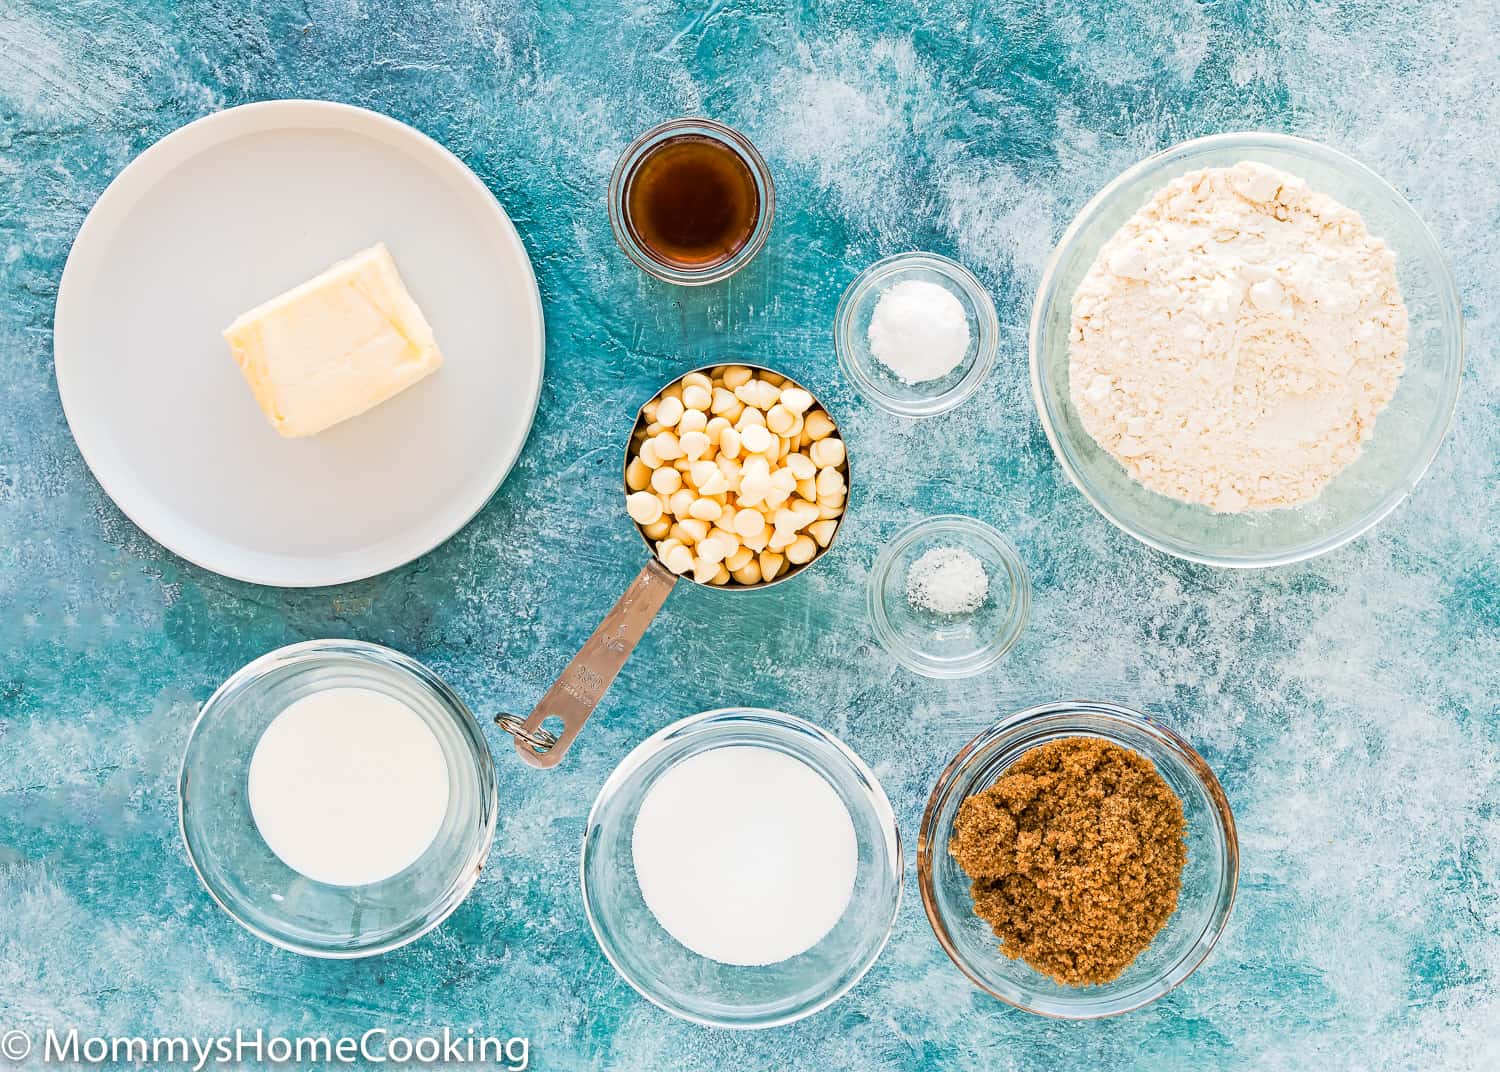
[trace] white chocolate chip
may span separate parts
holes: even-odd
[[[812,538],[807,535],[799,535],[786,549],[785,554],[788,561],[798,565],[804,564],[812,560],[817,552],[817,546]]]
[[[732,390],[750,381],[754,374],[749,368],[742,366],[728,366],[723,369],[722,379],[726,388]]]
[[[641,525],[653,524],[661,519],[663,511],[661,502],[656,495],[646,491],[638,491],[627,496],[627,511],[632,520]]]
[[[685,408],[683,402],[680,398],[673,398],[669,397],[662,400],[659,404],[656,418],[656,422],[667,428],[676,426],[682,417]]]
[[[755,557],[755,553],[750,547],[742,546],[727,558],[724,563],[732,573],[738,573],[748,564],[752,563]]]
[[[677,426],[677,430],[680,437],[692,432],[704,432],[709,420],[707,414],[699,410],[691,409],[684,413]]]
[[[813,403],[813,399],[810,393],[799,387],[786,387],[780,393],[779,404],[791,413],[799,416],[805,413]]]
[[[715,540],[726,548],[726,557],[740,549],[742,545],[740,537],[732,531],[726,529],[716,522],[708,538]]]
[[[759,386],[763,381],[751,379],[733,389],[735,397],[741,402],[749,406],[759,406],[758,400],[761,396]]]
[[[833,538],[839,523],[836,519],[817,520],[807,526],[807,531],[816,541],[819,546],[824,548],[828,547]]]
[[[681,487],[682,481],[681,473],[675,468],[663,467],[655,470],[651,477],[651,486],[658,494],[669,495],[675,492]]]
[[[721,457],[732,459],[737,458],[740,453],[742,445],[742,438],[739,432],[733,427],[726,427],[721,433],[719,440],[719,449]]]
[[[664,461],[672,461],[684,457],[684,453],[676,435],[670,431],[663,431],[654,437],[651,442],[655,445],[655,450],[658,457]]]
[[[730,491],[729,481],[717,465],[714,465],[712,474],[698,484],[699,491],[705,496],[726,494]]]
[[[744,565],[732,571],[733,579],[743,585],[753,585],[761,582],[761,573],[759,565],[752,557]]]
[[[757,471],[752,471],[747,468],[742,474],[738,502],[747,506],[755,506],[765,501],[772,488],[771,478],[768,474]]]
[[[637,457],[631,459],[625,470],[625,479],[627,487],[632,491],[642,491],[650,484],[651,470]]]
[[[701,491],[705,490],[704,485],[716,475],[722,476],[716,463],[706,459],[701,459],[692,463],[688,475],[690,482]]]
[[[833,422],[823,410],[813,410],[806,415],[803,434],[807,436],[812,442],[826,438],[834,432],[836,428]]]
[[[809,454],[813,463],[820,468],[836,467],[843,464],[846,454],[843,442],[834,436],[814,442],[810,447]]]
[[[759,554],[758,561],[763,580],[767,582],[773,580],[780,573],[785,560],[781,554],[770,551],[764,551]]]
[[[696,548],[697,556],[700,560],[715,563],[722,562],[731,552],[731,548],[715,537],[709,536],[698,543]]]
[[[679,575],[686,574],[694,565],[692,552],[680,543],[675,546],[662,557],[663,564],[674,573]]]
[[[808,455],[798,452],[788,453],[784,461],[786,467],[791,470],[797,480],[801,481],[816,476],[817,467]]]
[[[690,410],[699,412],[708,410],[713,400],[711,385],[695,383],[684,387],[682,398],[683,405]]]
[[[777,552],[786,550],[792,543],[798,539],[798,534],[795,530],[778,528],[773,530],[767,545],[770,551]]]
[[[795,527],[799,529],[806,528],[818,519],[818,508],[815,502],[798,498],[789,509],[796,519]]]
[[[681,488],[670,495],[668,507],[676,519],[680,520],[688,516],[692,503],[697,499],[692,490],[687,488]]]
[[[661,466],[662,460],[657,454],[654,440],[647,440],[640,448],[638,456],[639,460],[650,469],[655,469]]]
[[[739,507],[735,513],[733,524],[733,530],[743,538],[751,537],[759,534],[764,530],[766,523],[763,514],[751,507]]]
[[[689,539],[695,544],[699,543],[707,537],[710,527],[708,522],[695,518],[689,517],[679,522],[678,526],[684,533],[688,534]]]
[[[691,431],[683,434],[680,439],[680,445],[686,457],[691,460],[696,460],[704,456],[709,450],[711,445],[708,436],[702,431]],[[828,440],[827,442],[837,443],[837,440]],[[814,446],[823,446],[822,442]]]
[[[691,517],[710,522],[718,520],[722,513],[722,506],[713,499],[705,498],[699,498],[694,501],[689,511]]]
[[[795,419],[791,412],[778,403],[772,406],[766,413],[766,424],[768,429],[780,436],[785,436],[795,423]]]
[[[746,427],[741,434],[741,439],[745,450],[753,454],[760,454],[770,449],[775,441],[772,435],[764,426],[753,424]]]

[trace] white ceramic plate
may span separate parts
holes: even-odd
[[[380,114],[328,101],[275,101],[230,109],[191,123],[148,149],[114,180],[88,216],[67,260],[55,311],[55,358],[61,402],[82,455],[106,491],[133,521],[167,548],[207,569],[250,582],[287,586],[324,586],[379,574],[420,556],[458,531],[495,492],[522,449],[537,405],[544,362],[543,320],[535,277],[515,229],[490,192],[462,162],[427,136]],[[266,423],[219,334],[236,316],[380,240],[387,244],[409,289],[432,325],[446,360],[440,371],[373,410],[312,438],[284,440]]]

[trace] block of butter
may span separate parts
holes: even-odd
[[[271,425],[284,437],[310,436],[375,407],[440,368],[443,360],[428,322],[410,296],[385,245],[379,244],[334,265],[315,278],[241,315],[223,333],[245,379]]]

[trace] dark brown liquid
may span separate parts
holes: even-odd
[[[759,217],[760,208],[754,176],[744,161],[732,150],[716,140],[687,133],[664,141],[637,164],[626,185],[625,196],[628,223],[636,240],[660,261],[675,267],[690,269],[710,268],[729,260],[748,243]]]

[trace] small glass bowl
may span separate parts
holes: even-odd
[[[923,519],[902,530],[881,550],[871,569],[867,589],[867,612],[876,636],[889,653],[908,669],[931,678],[958,678],[980,673],[997,663],[1017,641],[1029,617],[1030,585],[1026,569],[1012,546],[990,526],[970,517],[942,515]],[[971,613],[948,616],[912,606],[907,595],[907,571],[916,560],[935,547],[957,547],[970,551],[984,564],[989,586],[984,604]]]
[[[622,251],[640,268],[656,278],[672,284],[691,286],[713,283],[730,277],[751,261],[764,246],[770,233],[775,213],[775,187],[768,165],[749,139],[732,127],[704,117],[684,117],[667,121],[645,132],[629,145],[618,161],[609,181],[607,193],[609,217],[614,236]],[[639,165],[663,142],[686,134],[713,140],[730,149],[748,168],[754,180],[758,199],[758,218],[745,244],[730,258],[702,268],[690,269],[663,261],[638,240],[630,220],[628,194],[631,182]]]
[[[1039,418],[1061,466],[1089,502],[1120,529],[1149,546],[1182,558],[1222,567],[1267,567],[1300,561],[1331,551],[1364,533],[1390,514],[1420,479],[1438,451],[1454,412],[1463,366],[1463,321],[1457,291],[1435,238],[1405,199],[1370,169],[1335,149],[1301,138],[1269,133],[1229,133],[1191,140],[1151,156],[1123,172],[1088,203],[1060,239],[1039,285],[1030,328],[1030,372]],[[1371,232],[1395,251],[1397,275],[1410,318],[1409,347],[1398,388],[1356,460],[1333,479],[1315,500],[1293,508],[1230,514],[1172,499],[1137,484],[1115,458],[1100,448],[1084,427],[1070,397],[1069,378],[1072,297],[1105,242],[1157,191],[1177,176],[1206,167],[1231,166],[1243,161],[1258,162],[1293,173],[1363,216]]]
[[[206,702],[190,733],[179,777],[179,824],[191,864],[211,896],[237,922],[262,939],[298,953],[322,958],[355,958],[385,952],[411,942],[446,919],[465,898],[478,877],[493,841],[497,804],[496,778],[488,747],[473,714],[439,677],[409,657],[381,646],[349,640],[320,640],[285,646],[254,661],[229,678]],[[403,701],[421,716],[437,739],[449,766],[449,804],[439,832],[422,857],[400,873],[375,883],[349,887],[324,884],[295,872],[273,853],[260,836],[248,803],[248,768],[257,743],[270,722],[293,702],[309,694],[335,687],[368,687]]]
[[[1057,1018],[1089,1019],[1118,1015],[1141,1007],[1174,989],[1204,961],[1226,927],[1236,893],[1239,856],[1234,820],[1226,796],[1210,768],[1184,739],[1138,712],[1107,702],[1071,701],[1041,705],[1016,713],[972,739],[945,768],[933,790],[923,817],[918,844],[918,882],[928,919],[945,952],[971,981],[996,998],[1027,1011]],[[1121,976],[1106,985],[1068,987],[1003,954],[989,925],[974,914],[969,878],[948,851],[959,806],[966,798],[988,787],[1027,750],[1055,739],[1080,736],[1102,738],[1129,748],[1148,759],[1182,800],[1187,826],[1187,859],[1176,911],[1152,943]]]
[[[581,873],[585,911],[600,947],[620,975],[644,997],[675,1016],[707,1026],[754,1029],[784,1025],[818,1012],[852,988],[875,961],[892,932],[901,894],[903,859],[896,821],[886,795],[870,769],[840,740],[805,720],[765,709],[729,708],[694,715],[664,728],[637,746],[607,779],[590,811],[583,846]],[[840,922],[814,948],[782,962],[759,967],[721,964],[689,951],[662,928],[643,899],[634,871],[632,839],[638,809],[657,778],[678,762],[711,749],[738,744],[772,748],[808,764],[828,781],[848,808],[858,839],[858,867],[851,900]]]
[[[915,252],[892,255],[875,262],[857,277],[843,293],[836,312],[834,329],[836,353],[842,370],[860,392],[873,403],[901,417],[916,418],[935,416],[959,405],[976,392],[995,364],[999,343],[999,322],[991,296],[967,268],[945,257],[933,253]],[[970,346],[959,366],[941,378],[917,384],[906,384],[872,354],[867,333],[876,304],[884,292],[897,283],[914,279],[934,283],[947,289],[963,304],[969,320]]]

